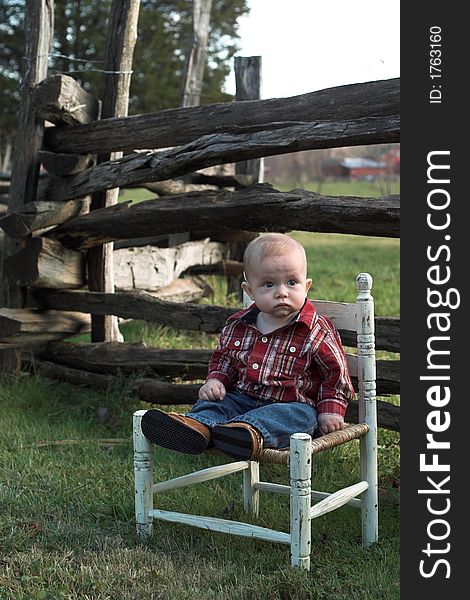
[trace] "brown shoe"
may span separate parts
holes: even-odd
[[[143,433],[147,440],[159,446],[180,452],[191,454],[199,454],[204,452],[207,448],[209,444],[211,436],[210,429],[196,420],[174,412],[169,413],[156,409],[150,409],[144,414],[141,421],[141,428]]]
[[[233,458],[244,459],[256,459],[262,449],[263,443],[263,437],[255,428],[248,424],[243,422],[233,422],[228,424],[215,425],[212,429],[212,439],[214,446],[225,454]]]

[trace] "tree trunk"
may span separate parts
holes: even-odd
[[[208,34],[212,0],[193,0],[193,28],[187,51],[183,78],[181,107],[198,106],[200,101],[206,57]]]

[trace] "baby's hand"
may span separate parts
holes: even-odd
[[[208,379],[203,386],[199,389],[199,399],[212,401],[223,400],[226,394],[226,389],[223,383],[216,379]]]
[[[320,433],[323,435],[327,433],[332,432],[346,428],[346,424],[344,421],[342,416],[334,414],[319,414],[318,417],[318,422]]]

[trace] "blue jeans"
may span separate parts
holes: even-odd
[[[222,401],[211,401],[199,400],[186,415],[211,428],[217,424],[236,422],[244,422],[253,426],[262,434],[265,448],[284,448],[290,445],[290,436],[295,433],[308,433],[313,437],[317,429],[317,413],[314,407],[305,403],[293,402],[287,403],[283,402],[275,403],[260,401],[249,397],[235,391],[236,392],[228,392]]]

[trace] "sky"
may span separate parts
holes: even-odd
[[[238,19],[241,49],[238,56],[262,56],[262,98],[287,97],[346,84],[400,77],[400,0],[249,0],[250,12],[248,16]],[[226,85],[226,92],[235,93],[235,78],[232,70]]]

